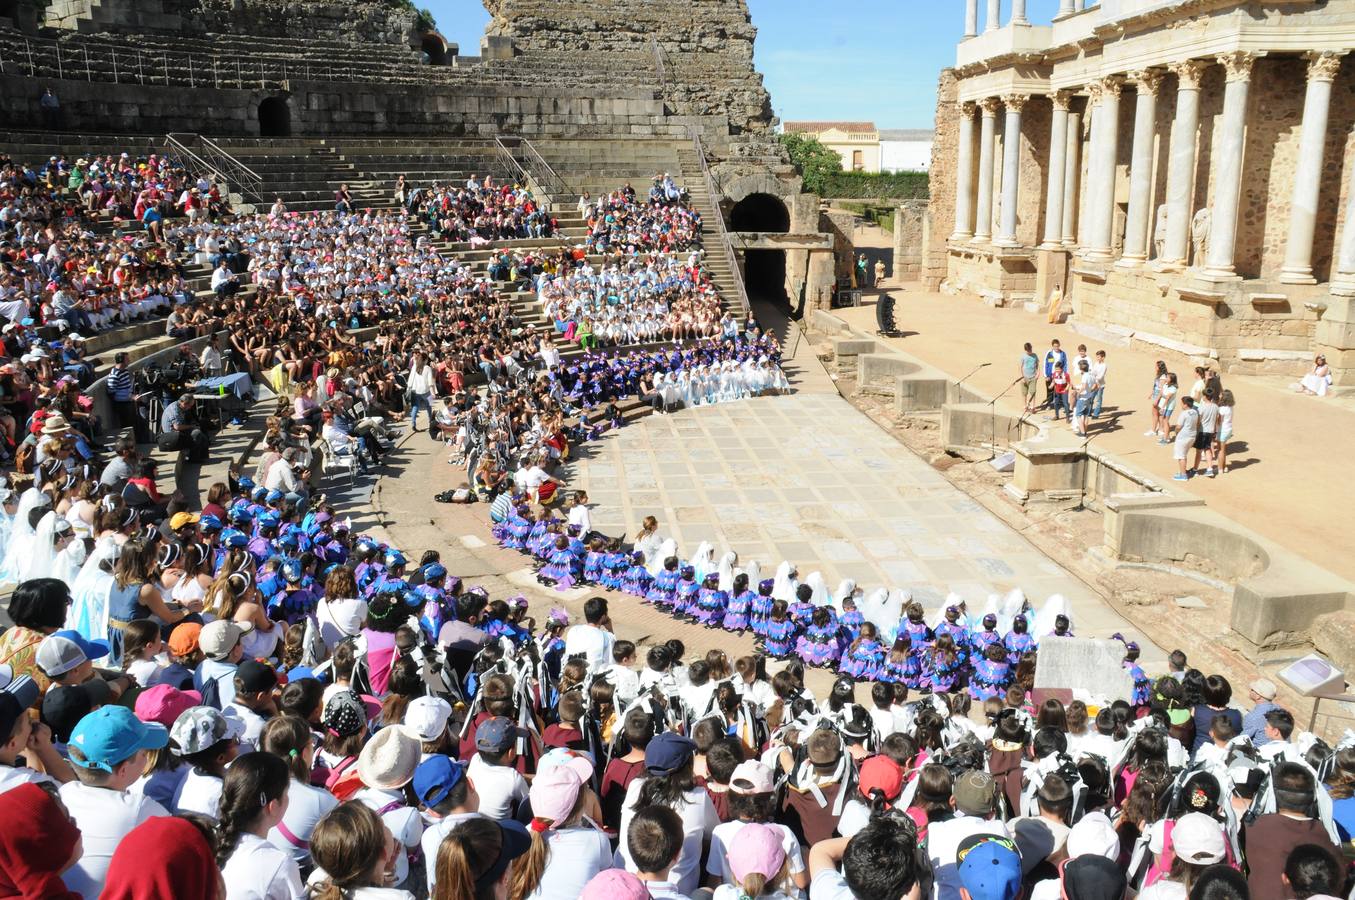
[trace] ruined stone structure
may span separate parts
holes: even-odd
[[[494,137],[508,135],[539,141],[574,138],[665,140],[689,150],[698,138],[712,174],[711,191],[735,236],[730,242],[755,283],[782,286],[791,305],[827,306],[833,282],[833,242],[819,233],[818,197],[801,193],[801,182],[774,139],[771,100],[753,64],[754,27],[745,0],[485,0],[492,17],[479,57],[456,57],[433,66],[436,47],[421,43],[414,14],[392,0],[52,0],[41,30],[0,18],[0,125],[12,130],[42,127],[38,100],[47,85],[57,89],[67,130],[131,133],[196,132],[215,137],[392,136]]]
[[[1247,0],[1108,0],[1084,10],[1081,0],[1064,0],[1050,25],[1029,22],[1023,0],[1014,0],[1010,20],[998,22],[995,2],[980,34],[977,0],[967,0],[964,38],[957,48],[957,66],[941,76],[932,175],[931,230],[923,279],[935,288],[976,292],[991,302],[1044,308],[1058,289],[1077,320],[1141,342],[1218,360],[1230,371],[1303,372],[1317,352],[1325,353],[1339,380],[1355,381],[1355,208],[1349,208],[1355,176],[1355,71],[1342,62],[1355,43],[1355,0],[1251,2]]]

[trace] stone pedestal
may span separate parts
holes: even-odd
[[[1340,384],[1355,384],[1355,297],[1331,295],[1326,301],[1327,307],[1316,327],[1314,337],[1317,352],[1324,353],[1331,368],[1334,382]]]

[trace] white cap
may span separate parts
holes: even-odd
[[[1086,855],[1101,856],[1113,861],[1117,859],[1120,851],[1120,838],[1109,818],[1103,813],[1098,811],[1087,814],[1073,826],[1068,835],[1066,845],[1069,858]]]
[[[1225,843],[1221,825],[1214,819],[1203,813],[1188,813],[1177,820],[1172,832],[1172,842],[1175,855],[1187,862],[1199,865],[1208,865],[1221,862],[1225,856]]]
[[[418,734],[420,740],[424,742],[436,741],[445,734],[448,721],[452,712],[452,707],[447,701],[437,697],[424,696],[415,698],[409,702],[402,723]]]

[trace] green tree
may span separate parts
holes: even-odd
[[[782,133],[779,137],[791,160],[801,174],[807,191],[822,195],[823,189],[834,175],[843,171],[841,158],[837,152],[824,145],[815,136],[798,133]]]

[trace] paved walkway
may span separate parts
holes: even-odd
[[[1224,383],[1236,396],[1235,438],[1229,443],[1229,474],[1213,479],[1195,479],[1183,487],[1206,500],[1210,507],[1344,577],[1355,579],[1355,554],[1350,553],[1351,510],[1355,507],[1355,479],[1351,479],[1348,448],[1355,447],[1355,416],[1341,406],[1285,390],[1283,378],[1224,376]],[[1091,353],[1105,348],[1110,366],[1103,421],[1092,428],[1096,445],[1159,477],[1168,478],[1175,470],[1170,449],[1142,435],[1151,426],[1147,403],[1156,359],[1164,359],[1188,390],[1194,379],[1192,365],[1184,356],[1105,344],[1082,336],[1069,325],[1050,326],[1038,316],[1014,310],[991,308],[972,298],[922,292],[914,285],[890,288],[896,301],[895,318],[905,337],[881,339],[958,379],[982,362],[993,363],[970,376],[966,384],[993,397],[1018,377],[1022,343],[1029,340],[1041,356],[1052,338],[1058,338],[1071,358],[1078,344],[1085,343]],[[858,330],[875,335],[874,303],[858,308],[835,311]],[[998,400],[998,410],[1014,414],[1021,410],[1018,390]]]

